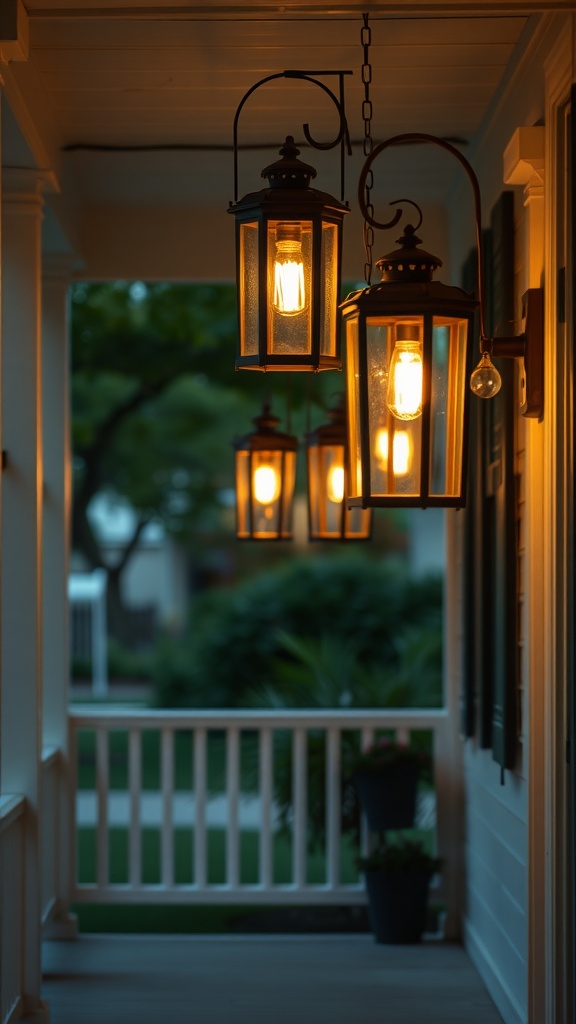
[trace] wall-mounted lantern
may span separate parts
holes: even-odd
[[[391,228],[399,221],[401,210],[388,225],[377,222],[367,209],[364,201],[366,178],[374,158],[387,146],[429,141],[454,154],[466,170],[474,191],[478,248],[478,300],[457,288],[432,280],[441,260],[422,249],[414,227],[407,226],[397,248],[377,262],[382,281],[350,295],[341,306],[345,330],[347,361],[347,413],[350,468],[348,499],[352,507],[422,506],[462,507],[465,503],[465,483],[471,335],[474,312],[479,311],[481,361],[470,379],[470,388],[480,397],[492,397],[499,388],[499,375],[491,361],[491,356],[523,358],[527,399],[522,412],[533,417],[541,415],[543,323],[541,290],[531,290],[525,297],[526,322],[524,334],[514,338],[487,339],[484,327],[480,196],[478,182],[470,165],[452,145],[433,136],[411,133],[390,138],[375,148],[364,164],[358,187],[359,202],[366,221],[373,227]]]

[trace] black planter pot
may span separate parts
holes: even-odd
[[[378,870],[366,870],[365,874],[370,922],[376,943],[385,944],[413,944],[419,942],[425,927],[427,906],[428,890],[431,877],[431,872],[389,872]]]
[[[389,766],[377,772],[359,771],[354,774],[354,782],[359,796],[361,807],[366,816],[371,831],[408,828],[413,826],[416,804],[417,785],[420,773],[420,766],[413,764],[400,764]]]

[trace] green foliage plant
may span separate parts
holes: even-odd
[[[382,736],[374,743],[351,758],[348,766],[349,772],[368,772],[374,774],[385,772],[387,768],[397,765],[413,765],[423,767],[429,764],[429,754],[418,746],[408,743],[396,741],[386,736]]]
[[[432,874],[439,870],[442,863],[440,859],[430,854],[424,841],[410,836],[400,835],[388,842],[382,841],[368,856],[358,858],[358,867],[364,871],[381,871],[389,873],[421,873],[426,872]]]
[[[231,587],[210,591],[193,601],[187,635],[175,642],[167,638],[160,649],[155,676],[158,681],[156,701],[164,706],[299,706],[303,707],[388,706],[436,707],[442,704],[442,586],[440,578],[413,579],[396,566],[359,555],[326,558],[300,556]]]

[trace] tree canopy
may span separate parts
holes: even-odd
[[[307,375],[262,374],[235,372],[236,320],[236,291],[231,284],[77,283],[72,290],[72,398],[74,463],[73,544],[90,568],[105,567],[109,574],[109,590],[120,601],[118,581],[138,542],[144,527],[153,519],[160,519],[166,530],[190,549],[201,544],[204,532],[214,532],[233,487],[233,438],[248,432],[264,398],[275,395],[274,408],[282,417],[288,394],[302,421],[305,398],[315,394]],[[104,491],[126,500],[135,512],[134,531],[113,566],[107,563],[89,512],[94,497]],[[343,385],[340,379],[327,385],[334,392]],[[322,393],[322,382],[318,382],[316,397]]]

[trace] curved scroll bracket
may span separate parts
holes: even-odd
[[[376,146],[366,160],[362,169],[358,186],[358,197],[360,208],[365,220],[373,227],[385,229],[395,226],[399,218],[394,219],[388,225],[376,221],[366,208],[364,197],[366,180],[374,159],[386,149],[394,146],[420,143],[436,145],[448,152],[457,159],[466,172],[472,188],[474,202],[476,226],[476,240],[478,252],[478,289],[479,311],[481,343],[486,340],[484,309],[484,292],[482,246],[481,215],[481,201],[479,184],[475,173],[469,162],[454,145],[444,139],[425,133],[404,133],[388,139]]]
[[[365,221],[373,227],[386,229],[394,226],[398,221],[398,215],[388,224],[379,223],[369,211],[364,200],[366,181],[374,159],[384,150],[393,146],[420,143],[428,143],[438,146],[456,158],[466,172],[472,188],[474,202],[478,259],[478,287],[480,342],[480,353],[492,353],[495,357],[514,358],[521,361],[520,382],[520,409],[524,416],[540,418],[543,410],[544,394],[544,320],[543,293],[541,289],[530,289],[523,297],[523,310],[524,330],[519,336],[507,338],[487,338],[485,326],[481,199],[478,179],[468,160],[447,140],[424,133],[406,133],[389,138],[375,147],[364,163],[358,185],[358,199]]]
[[[246,102],[257,89],[271,81],[282,78],[299,80],[308,82],[321,88],[333,103],[336,108],[339,118],[339,128],[336,138],[332,141],[322,143],[315,140],[312,135],[308,123],[303,124],[303,132],[307,142],[315,149],[327,151],[340,145],[341,179],[341,201],[344,201],[344,166],[345,154],[351,155],[352,151],[345,110],[344,77],[353,73],[347,70],[321,71],[287,70],[265,77],[253,85],[245,94],[238,105],[235,115],[233,125],[234,175],[234,203],[238,203],[238,125],[241,112]],[[338,76],[339,84],[339,92],[338,96],[323,82],[319,80],[319,76]]]

